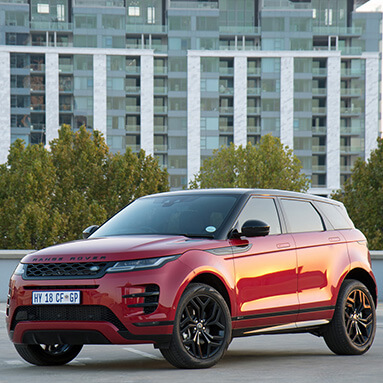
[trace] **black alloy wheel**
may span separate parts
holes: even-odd
[[[14,346],[21,357],[26,361],[32,364],[40,366],[45,366],[62,365],[68,363],[72,360],[78,355],[81,350],[83,346],[81,345],[55,344],[53,345],[35,344],[15,344]]]
[[[173,365],[180,368],[205,368],[210,367],[218,362],[221,358],[226,350],[231,339],[231,317],[226,302],[218,292],[210,286],[202,284],[191,284],[185,291],[180,301],[175,320],[172,340],[169,349],[160,349],[163,355]]]
[[[375,305],[372,296],[366,287],[358,281],[352,280],[346,280],[343,284],[340,291],[333,319],[324,335],[325,340],[327,345],[334,353],[342,355],[353,355],[365,353],[371,346],[374,339],[376,328],[376,318]]]

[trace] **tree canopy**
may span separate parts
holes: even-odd
[[[305,175],[301,172],[302,167],[299,160],[288,147],[283,145],[279,139],[269,134],[262,137],[259,144],[254,146],[249,143],[244,147],[240,145],[237,147],[233,144],[220,150],[215,150],[212,156],[205,160],[199,172],[190,184],[190,188],[229,188],[233,187],[246,188],[271,188],[295,191],[306,191],[309,185],[309,181]]]
[[[136,198],[145,195],[169,190],[167,170],[161,170],[156,159],[151,156],[146,156],[142,149],[139,154],[134,154],[128,149],[125,154],[111,154],[102,135],[97,130],[90,134],[84,126],[74,133],[69,125],[63,125],[59,132],[59,137],[51,142],[49,151],[42,145],[25,145],[20,139],[11,145],[7,163],[0,166],[0,248],[28,248],[37,249],[50,245],[80,238],[83,229],[91,224],[100,224]]]
[[[359,158],[354,165],[351,176],[345,183],[342,190],[338,190],[332,197],[343,202],[347,209],[350,216],[356,227],[362,231],[367,237],[370,249],[383,249],[383,139],[378,139],[378,148],[372,152],[368,161],[365,161]]]

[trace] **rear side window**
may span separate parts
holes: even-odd
[[[347,213],[344,207],[337,205],[327,203],[323,202],[316,202],[317,206],[324,214],[331,223],[335,230],[346,229],[352,229],[353,225],[347,214]]]
[[[321,217],[317,211],[312,204],[308,201],[293,200],[287,199],[282,199],[281,201],[289,226],[290,232],[295,233],[303,232],[307,232],[324,231],[324,227],[323,222]]]
[[[266,222],[270,227],[270,235],[275,234],[280,234],[281,232],[280,222],[279,219],[274,200],[270,198],[264,198],[252,197],[247,203],[239,216],[237,226],[238,230],[241,230],[243,224],[248,220],[260,220]]]

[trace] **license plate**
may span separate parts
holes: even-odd
[[[63,304],[80,304],[80,291],[32,291],[32,304],[44,305]]]

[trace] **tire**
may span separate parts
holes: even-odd
[[[223,356],[231,340],[231,317],[230,312],[226,303],[222,296],[213,288],[207,285],[198,283],[192,283],[187,287],[180,300],[176,313],[174,324],[173,334],[169,348],[160,348],[161,353],[169,363],[178,368],[186,368],[190,369],[203,368],[207,368],[216,364]]]
[[[365,285],[355,280],[345,280],[341,287],[338,298],[333,318],[323,336],[327,345],[335,354],[342,355],[359,355],[368,351],[372,344],[374,339],[376,328],[376,316],[374,300]]]
[[[14,346],[21,357],[26,361],[32,364],[40,366],[47,366],[62,365],[70,362],[78,355],[81,350],[83,346],[81,345],[62,345],[58,344],[54,345],[25,344],[24,344],[15,344]]]

